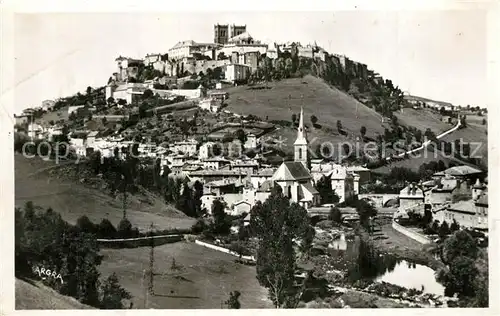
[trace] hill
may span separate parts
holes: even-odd
[[[93,307],[83,304],[71,297],[62,295],[49,287],[45,286],[40,282],[25,281],[20,279],[15,279],[15,309],[27,310],[32,309],[45,309],[49,310],[60,309],[94,309]]]
[[[28,159],[16,153],[15,158],[15,207],[22,207],[28,201],[32,201],[35,205],[45,208],[51,207],[70,223],[75,224],[78,218],[86,214],[94,223],[98,223],[104,218],[108,218],[116,227],[123,217],[122,200],[113,198],[101,191],[81,184],[78,180],[64,179],[51,175],[50,170],[59,167],[52,161],[45,161],[39,158]],[[158,229],[181,228],[190,228],[196,221],[170,206],[166,205],[160,199],[149,196],[137,196],[129,199],[127,210],[127,217],[131,222],[133,226],[137,226],[141,230],[148,230],[152,222]]]
[[[255,115],[270,121],[282,121],[291,122],[292,113],[298,114],[302,105],[304,109],[305,121],[311,148],[314,153],[317,146],[323,142],[332,142],[335,153],[341,151],[341,146],[344,141],[354,145],[359,134],[361,126],[365,126],[367,131],[366,136],[373,139],[379,134],[383,134],[385,128],[391,129],[387,122],[383,123],[381,115],[375,111],[357,100],[352,96],[328,84],[321,78],[308,75],[303,78],[295,78],[269,82],[266,89],[264,84],[257,88],[246,85],[228,88],[229,95],[227,110],[242,115]],[[401,125],[415,127],[424,132],[428,127],[437,135],[450,129],[453,125],[443,122],[439,113],[430,109],[419,109],[406,108],[394,114]],[[486,125],[480,125],[482,118],[471,117],[466,120],[471,121],[468,127],[455,132],[447,136],[442,140],[451,141],[458,138],[462,138],[466,141],[479,141],[487,144]],[[268,137],[275,141],[284,143],[281,149],[287,153],[291,153],[296,135],[295,128],[282,124],[278,129],[266,135],[264,139]],[[463,163],[459,161],[446,158],[439,154],[436,158],[433,153],[425,157],[421,157],[394,163],[394,165],[410,167],[416,169],[423,163],[441,159],[446,162]],[[342,126],[348,135],[340,135],[337,130],[337,120],[341,121]],[[313,127],[310,118],[314,114],[318,119],[319,127]],[[482,147],[483,151],[483,156],[487,156],[487,145]],[[385,170],[392,167],[388,166],[376,171]],[[420,100],[433,100],[416,97]]]
[[[410,95],[406,95],[408,96],[404,96],[405,99],[411,101],[425,102],[424,103],[430,102],[435,103],[442,106],[450,106],[453,104],[449,102],[439,101],[437,101],[432,99],[416,96]]]
[[[304,109],[305,123],[310,123],[310,118],[312,114],[318,118],[318,122],[321,126],[337,129],[337,120],[341,121],[344,129],[349,132],[358,135],[361,125],[366,127],[368,136],[383,132],[384,127],[381,121],[381,115],[361,103],[346,93],[325,83],[322,79],[309,75],[302,78],[294,78],[268,83],[269,89],[253,89],[248,85],[234,87],[227,89],[230,95],[227,110],[240,114],[247,115],[253,114],[263,119],[291,121],[292,113],[298,114],[302,105]]]

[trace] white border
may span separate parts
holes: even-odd
[[[126,0],[57,0],[10,0],[1,2],[1,24],[0,101],[0,142],[2,146],[0,152],[2,167],[0,181],[1,244],[0,307],[0,315],[29,315],[69,313],[101,314],[110,313],[118,315],[162,315],[166,312],[162,310],[141,311],[137,310],[101,311],[78,310],[74,311],[14,311],[14,243],[13,224],[14,194],[13,157],[12,153],[13,141],[12,126],[9,116],[12,117],[13,109],[12,91],[5,91],[13,81],[13,13],[18,12],[140,12],[180,11],[334,11],[345,10],[454,10],[487,9],[490,13],[488,19],[488,48],[489,108],[490,114],[489,135],[495,135],[489,139],[490,232],[490,309],[426,309],[369,310],[370,313],[379,314],[447,314],[454,315],[459,313],[463,315],[480,313],[484,315],[500,314],[500,305],[498,301],[500,285],[499,275],[496,263],[500,261],[498,248],[500,240],[498,233],[499,227],[498,196],[495,191],[500,171],[499,167],[498,146],[499,124],[493,124],[500,116],[500,89],[498,56],[500,56],[499,41],[500,37],[498,1],[472,1],[414,0],[378,1],[374,0],[360,1],[311,0],[307,1],[292,0],[284,1],[254,0],[250,1],[222,0],[215,1],[205,0],[178,1]],[[345,314],[359,314],[369,312],[365,309],[325,310],[305,310],[290,311],[258,310],[259,314],[277,313],[324,314],[338,313]],[[252,315],[254,310],[176,310],[167,312],[182,315],[197,315],[214,313],[214,315],[234,313]]]

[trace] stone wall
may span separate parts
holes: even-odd
[[[420,234],[405,227],[393,221],[392,226],[395,230],[403,234],[412,239],[413,239],[422,244],[426,244],[431,243],[431,240],[424,235]]]

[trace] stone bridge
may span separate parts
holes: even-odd
[[[359,200],[365,199],[373,203],[375,207],[386,207],[388,202],[392,200],[400,201],[399,200],[399,194],[359,194],[358,197]]]

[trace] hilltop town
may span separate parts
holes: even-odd
[[[148,54],[144,58],[116,57],[116,70],[102,87],[88,87],[84,93],[42,102],[42,106],[29,108],[15,118],[16,198],[20,223],[39,204],[61,214],[60,218],[84,232],[94,234],[106,258],[102,270],[105,275],[117,274],[124,289],[133,295],[123,295],[114,307],[123,308],[121,300],[128,300],[131,308],[218,308],[229,295],[229,309],[241,297],[243,308],[278,307],[386,307],[485,306],[480,297],[487,287],[488,201],[487,138],[487,110],[477,106],[460,106],[404,94],[398,87],[362,63],[328,52],[317,44],[285,43],[264,44],[251,36],[245,25],[213,25],[213,42],[180,41],[165,53]],[[261,261],[276,250],[262,246],[275,239],[290,241],[291,275],[296,302],[290,303],[286,291],[276,296],[273,282],[264,280],[263,267],[277,272],[284,268],[278,258],[272,267]],[[167,260],[172,274],[180,273],[179,264],[196,280],[195,285],[176,285],[171,289],[182,297],[193,291],[202,298],[195,304],[161,296],[153,290],[154,269],[163,269],[158,260]],[[90,197],[99,194],[104,210],[80,206],[90,200],[68,196],[61,205],[74,202],[64,212],[44,199],[45,193],[27,192],[47,179],[47,195],[55,194],[50,187],[70,183]],[[462,287],[454,283],[454,259],[443,250],[454,242],[471,248],[470,253],[460,253],[474,269],[477,283]],[[407,263],[439,272],[438,281],[433,276],[420,288],[384,280],[395,267],[402,270]],[[207,280],[225,274],[240,280],[227,282],[229,288],[219,293]],[[85,304],[104,309],[103,301],[98,303],[68,290],[61,291]],[[122,267],[113,268],[112,260],[133,262],[133,277]],[[154,283],[164,291],[173,279],[163,280],[165,272]],[[280,226],[290,230],[287,238],[273,231]],[[215,268],[203,256],[226,262]],[[179,257],[171,257],[163,247],[172,247]],[[201,289],[216,291],[214,299]],[[375,272],[366,267],[366,259],[375,267]],[[48,220],[43,227],[52,230]],[[481,149],[474,144],[485,141]],[[209,271],[204,279],[201,270]]]

